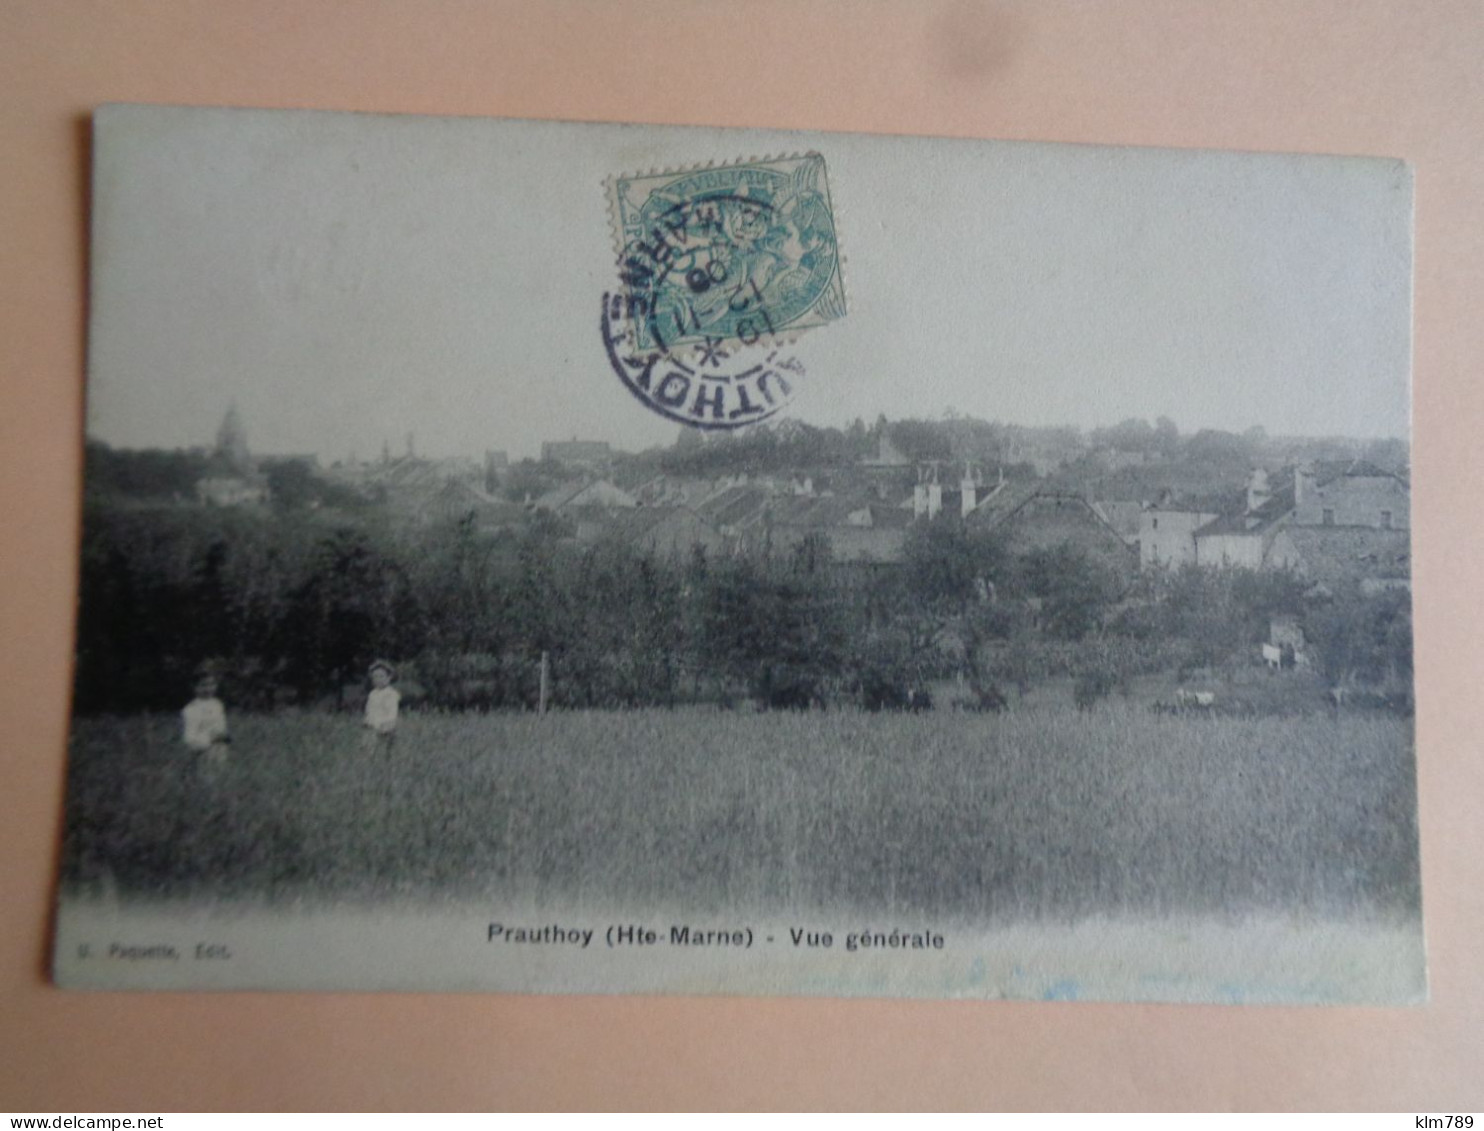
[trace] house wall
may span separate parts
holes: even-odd
[[[1173,568],[1196,562],[1197,556],[1194,531],[1218,517],[1214,514],[1195,512],[1150,510],[1140,516],[1138,539],[1141,567],[1146,569],[1159,568]]]
[[[1262,567],[1269,542],[1268,538],[1259,533],[1207,534],[1196,541],[1196,564],[1204,565],[1258,569]]]
[[[202,503],[213,506],[250,506],[265,503],[268,497],[267,487],[260,483],[245,478],[204,478],[197,483],[197,494]]]
[[[1410,497],[1408,488],[1395,477],[1343,476],[1323,486],[1315,486],[1312,481],[1305,484],[1302,491],[1303,499],[1296,505],[1294,523],[1306,526],[1322,526],[1325,509],[1334,511],[1333,525],[1382,527],[1382,511],[1391,511],[1391,527],[1395,529],[1410,529]]]
[[[1297,567],[1304,576],[1329,586],[1386,582],[1405,583],[1410,575],[1410,539],[1407,531],[1385,530],[1357,526],[1294,527],[1285,534],[1294,548]]]

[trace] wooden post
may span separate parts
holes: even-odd
[[[541,654],[540,666],[538,712],[540,716],[545,716],[548,693],[549,665],[548,653],[543,650]]]

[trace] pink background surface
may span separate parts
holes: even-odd
[[[1484,1093],[1484,759],[1479,758],[1484,617],[1476,586],[1484,539],[1477,500],[1484,496],[1480,191],[1484,186],[1484,8],[1473,2],[1082,0],[1012,3],[549,3],[0,0],[0,673],[0,1110],[116,1110],[709,1106],[1479,1110]],[[471,996],[66,994],[48,986],[45,965],[62,788],[75,575],[85,327],[87,115],[109,100],[796,128],[1406,157],[1417,169],[1414,518],[1423,870],[1433,1003],[1424,1009],[1222,1008],[1061,1004]]]

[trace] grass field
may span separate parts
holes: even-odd
[[[684,906],[697,912],[745,907],[921,914],[964,920],[1073,919],[1088,915],[1278,912],[1415,917],[1419,904],[1411,722],[1391,717],[1169,718],[1116,702],[1089,713],[1035,708],[999,717],[947,712],[919,715],[736,713],[711,711],[405,716],[393,752],[365,753],[353,717],[316,714],[235,717],[229,764],[203,774],[180,744],[174,717],[79,718],[72,740],[63,881],[69,891],[272,900],[446,896]]]

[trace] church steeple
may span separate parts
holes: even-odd
[[[247,474],[252,470],[250,453],[247,442],[246,431],[234,401],[230,406],[217,433],[216,454],[227,462],[238,474]]]

